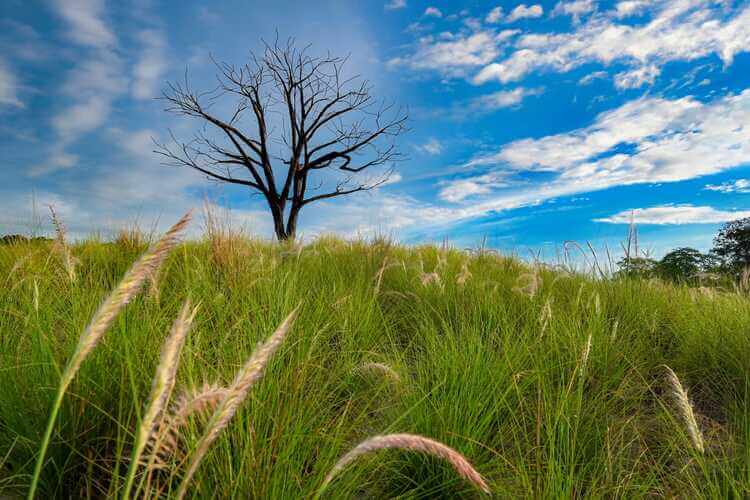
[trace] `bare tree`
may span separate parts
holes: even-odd
[[[218,86],[209,92],[197,93],[190,88],[186,72],[184,82],[170,83],[163,95],[167,111],[200,119],[202,123],[199,131],[187,142],[179,141],[172,133],[172,144],[157,144],[157,152],[167,158],[167,163],[195,169],[213,180],[246,186],[264,197],[273,218],[275,235],[281,240],[295,237],[298,217],[303,207],[317,201],[369,190],[385,183],[391,175],[394,162],[402,158],[395,144],[396,137],[405,131],[406,115],[404,111],[372,97],[370,83],[357,77],[345,77],[342,69],[347,58],[308,56],[306,47],[299,50],[290,39],[286,45],[266,44],[262,54],[251,54],[250,62],[240,67],[216,61]],[[231,98],[231,107],[227,107],[226,98]]]

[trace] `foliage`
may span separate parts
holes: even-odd
[[[750,266],[750,218],[744,218],[726,223],[720,230],[714,240],[714,245],[713,252],[724,260],[728,268],[737,274],[743,267]]]
[[[700,273],[711,272],[716,266],[715,261],[711,255],[706,255],[695,249],[687,247],[683,247],[671,251],[662,258],[657,265],[657,271],[661,278],[679,282],[693,281],[698,277]]]
[[[653,276],[657,268],[658,263],[656,260],[646,257],[627,257],[617,261],[618,271],[618,275],[633,278],[648,278]]]
[[[235,237],[230,246],[214,242],[184,243],[169,256],[158,278],[158,293],[145,293],[133,300],[112,325],[104,340],[85,361],[62,404],[39,485],[39,498],[116,497],[123,487],[134,436],[169,327],[187,298],[201,306],[183,348],[175,388],[195,388],[216,382],[229,383],[243,362],[301,300],[303,304],[293,329],[257,385],[204,458],[187,494],[195,498],[313,498],[338,460],[364,439],[375,435],[418,434],[447,444],[469,459],[498,498],[588,497],[597,498],[741,498],[750,495],[750,364],[750,303],[744,295],[647,280],[595,280],[542,267],[531,269],[516,260],[484,252],[475,255],[432,247],[406,248],[391,244],[322,239],[306,246],[268,244]],[[65,279],[59,260],[49,258],[50,244],[13,244],[0,251],[0,497],[26,490],[62,367],[75,348],[81,329],[136,257],[130,246],[89,241],[70,247],[79,262],[76,282]],[[339,473],[320,498],[476,498],[477,491],[440,460],[390,450],[366,456]],[[196,417],[181,429],[183,447],[194,449],[206,421]],[[517,292],[521,275],[534,275],[535,293]],[[174,495],[177,484],[162,483],[163,495]],[[421,279],[433,272],[440,280]]]

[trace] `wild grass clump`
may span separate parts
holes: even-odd
[[[386,239],[347,241],[333,237],[281,245],[246,239],[235,231],[214,229],[202,240],[177,243],[183,220],[149,250],[92,240],[64,243],[75,260],[75,281],[69,279],[61,242],[29,241],[2,246],[0,261],[0,496],[32,493],[37,498],[395,498],[478,498],[488,491],[500,498],[592,497],[597,498],[742,498],[750,495],[750,341],[750,302],[742,291],[693,288],[629,277],[606,279],[519,261],[483,247],[471,252],[435,246],[404,247]]]

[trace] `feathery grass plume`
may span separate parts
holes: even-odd
[[[393,369],[389,366],[383,363],[375,362],[368,362],[356,368],[356,371],[360,373],[379,373],[387,378],[391,379],[395,382],[400,382],[401,379],[399,374]]]
[[[38,283],[36,277],[33,280],[33,304],[35,312],[38,313],[39,311],[39,292]]]
[[[596,315],[599,316],[601,313],[601,302],[599,293],[597,291],[594,296],[594,310]]]
[[[372,437],[362,442],[339,459],[326,477],[318,492],[317,498],[330,482],[348,465],[359,457],[384,449],[398,449],[423,453],[440,458],[450,463],[458,475],[476,486],[487,494],[491,493],[487,483],[466,458],[459,452],[440,442],[418,435],[402,433],[398,434],[380,435]]]
[[[459,274],[456,279],[457,285],[462,286],[472,277],[472,273],[468,269],[468,264],[465,260],[462,264],[461,270]]]
[[[687,430],[688,434],[695,449],[702,453],[704,452],[704,439],[696,420],[693,409],[688,397],[687,391],[682,385],[679,379],[673,370],[668,365],[663,365],[665,369],[667,381],[669,384],[673,401],[682,420]]]
[[[75,268],[77,261],[77,259],[73,256],[70,248],[66,241],[65,236],[66,233],[64,225],[57,215],[52,205],[48,205],[49,208],[53,225],[55,229],[56,237],[53,249],[60,255],[65,270],[71,283],[75,282],[77,278]]]
[[[190,417],[196,414],[204,414],[215,409],[228,394],[228,390],[220,385],[204,383],[202,387],[183,390],[172,405],[170,412],[162,419],[156,432],[152,433],[146,448],[149,454],[149,459],[141,463],[146,466],[148,476],[145,491],[150,491],[151,478],[154,470],[167,467],[168,463],[177,453],[179,449],[180,431],[182,427],[186,425]]]
[[[188,299],[183,305],[178,317],[174,322],[170,334],[163,344],[161,355],[156,371],[147,408],[137,431],[131,461],[123,491],[122,498],[129,498],[136,472],[140,461],[140,457],[154,430],[157,427],[170,398],[174,387],[181,350],[199,306],[191,309],[191,304]]]
[[[382,264],[376,274],[375,279],[376,283],[375,286],[375,292],[376,296],[379,293],[382,281],[383,275],[387,267],[389,259],[387,255],[383,260]]]
[[[420,281],[423,286],[426,286],[434,284],[438,286],[442,286],[442,282],[438,273],[436,272],[424,273],[424,272],[420,274]]]
[[[517,280],[517,286],[513,288],[513,291],[519,293],[526,295],[530,298],[534,297],[541,286],[542,280],[538,273],[538,269],[535,268],[533,272],[520,274]]]
[[[149,274],[148,279],[148,296],[154,300],[158,305],[160,301],[160,283],[162,271],[161,267]]]
[[[619,319],[616,319],[613,325],[611,335],[611,339],[614,341],[616,338],[619,326]]]
[[[50,414],[47,427],[43,436],[28,495],[29,500],[33,499],[55,422],[65,393],[84,360],[96,346],[119,312],[139,291],[144,280],[160,266],[169,252],[179,242],[179,237],[191,219],[191,212],[187,212],[176,224],[172,226],[158,242],[132,265],[118,285],[105,299],[80,337],[77,345],[63,372]]]
[[[540,315],[539,320],[541,326],[540,333],[539,337],[541,338],[544,334],[553,316],[551,304],[552,299],[550,296],[545,302]]]
[[[267,341],[258,347],[236,375],[234,380],[227,389],[227,395],[217,407],[207,425],[204,433],[199,440],[195,452],[190,461],[186,472],[177,492],[177,498],[182,500],[187,492],[187,488],[201,461],[212,444],[227,425],[247,395],[253,384],[262,377],[265,366],[281,344],[294,323],[300,306],[298,305],[287,317]]]
[[[576,304],[576,308],[577,310],[580,303],[582,294],[584,287],[584,283],[581,283],[578,290],[575,303]]]
[[[582,352],[580,362],[581,370],[580,372],[582,378],[584,374],[588,363],[588,361],[592,345],[592,336],[593,335],[589,334],[586,344]]]

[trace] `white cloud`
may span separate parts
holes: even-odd
[[[15,76],[7,66],[4,61],[0,58],[0,107],[7,106],[21,108],[25,107],[18,97],[18,84]]]
[[[432,6],[428,7],[427,7],[423,15],[425,16],[432,17],[440,18],[443,16],[442,12],[438,8]]]
[[[750,193],[750,179],[738,179],[732,182],[726,182],[719,184],[715,185],[709,184],[704,187],[705,190],[715,191],[723,193]]]
[[[615,75],[614,83],[616,87],[621,89],[638,88],[646,84],[652,85],[661,72],[660,68],[653,64],[651,65],[645,65],[639,68],[619,73]]]
[[[105,48],[115,45],[116,39],[102,18],[105,4],[100,0],[54,0],[54,5],[59,15],[69,23],[70,28],[67,33],[70,38],[79,44],[99,48]]]
[[[551,14],[552,16],[563,15],[568,15],[572,17],[575,22],[578,22],[583,15],[590,13],[596,10],[596,3],[592,0],[573,0],[571,1],[561,1],[557,3]]]
[[[653,4],[653,0],[623,0],[625,1],[618,2],[615,7],[615,17],[622,18],[629,17],[642,11],[646,8]]]
[[[498,23],[502,20],[504,15],[502,6],[497,6],[492,9],[487,15],[485,19],[485,22],[492,24]]]
[[[506,22],[510,23],[520,19],[529,18],[537,18],[543,16],[543,8],[538,4],[527,6],[525,4],[521,4],[516,7],[507,17]]]
[[[443,146],[441,142],[434,138],[430,138],[425,144],[417,146],[417,149],[422,152],[431,155],[439,155],[443,150]]]
[[[133,70],[132,94],[135,99],[148,99],[156,96],[162,83],[161,79],[167,68],[167,63],[165,51],[166,45],[163,34],[155,30],[143,30],[138,34],[138,38],[143,47]]]
[[[750,6],[728,12],[708,0],[683,1],[676,2],[663,2],[660,9],[647,24],[636,25],[617,23],[612,12],[595,15],[573,32],[567,33],[539,34],[535,33],[523,35],[515,42],[515,50],[506,59],[486,65],[474,78],[474,82],[479,84],[493,80],[505,83],[518,80],[534,71],[549,70],[564,72],[585,64],[596,62],[607,65],[617,62],[629,64],[639,68],[650,66],[660,67],[668,61],[679,60],[690,61],[716,53],[726,65],[731,64],[735,55],[750,48]]]
[[[491,31],[480,31],[475,33],[458,35],[451,39],[447,40],[425,37],[420,40],[419,45],[415,53],[407,58],[397,58],[389,61],[389,66],[399,66],[403,65],[420,70],[426,69],[433,70],[448,74],[459,75],[465,74],[466,69],[486,64],[499,55],[498,40],[506,40],[509,36],[507,31],[496,34]]]
[[[397,172],[395,172],[390,175],[386,181],[379,185],[381,186],[385,186],[400,183],[403,179],[403,178],[401,174]]]
[[[35,176],[74,166],[78,160],[77,156],[66,151],[68,147],[82,136],[101,127],[110,115],[113,101],[128,89],[128,80],[124,75],[123,62],[117,51],[117,43],[116,39],[103,20],[103,4],[95,0],[80,0],[64,1],[58,0],[54,3],[57,13],[68,23],[68,36],[87,49],[67,75],[60,87],[62,97],[66,97],[69,103],[51,117],[51,126],[57,137],[50,147],[48,158],[43,164],[32,166],[28,171],[28,175]]]
[[[535,139],[517,140],[505,145],[495,154],[478,156],[463,166],[468,169],[483,169],[483,174],[444,183],[444,191],[459,182],[465,189],[467,181],[493,188],[482,199],[458,210],[455,215],[460,218],[472,217],[489,212],[526,206],[554,198],[601,190],[616,186],[650,183],[675,182],[717,173],[750,163],[750,129],[746,124],[750,122],[750,88],[741,94],[725,96],[707,104],[690,98],[671,100],[659,98],[644,98],[629,102],[620,107],[600,114],[589,127]],[[496,180],[500,175],[508,188],[497,189]],[[514,176],[521,174],[523,181],[514,181]],[[528,181],[542,176],[544,180]]]
[[[483,111],[487,112],[502,108],[517,106],[527,97],[541,94],[543,90],[540,88],[530,88],[520,87],[510,90],[499,91],[478,97],[472,101],[472,107],[479,111]]]
[[[470,196],[481,195],[490,193],[492,189],[490,185],[478,182],[475,180],[458,180],[452,182],[445,188],[439,192],[439,198],[442,200],[453,203],[461,201]]]
[[[697,206],[687,204],[683,205],[665,205],[647,208],[639,208],[620,212],[609,217],[596,219],[593,221],[616,224],[630,224],[632,219],[635,224],[648,225],[671,225],[694,224],[713,224],[726,222],[750,216],[750,211],[726,211],[707,206]]]
[[[390,0],[389,2],[384,5],[385,10],[396,10],[405,8],[407,5],[406,0]]]
[[[580,79],[578,83],[581,85],[587,85],[593,82],[594,80],[606,78],[609,74],[605,71],[596,71],[585,76]]]

